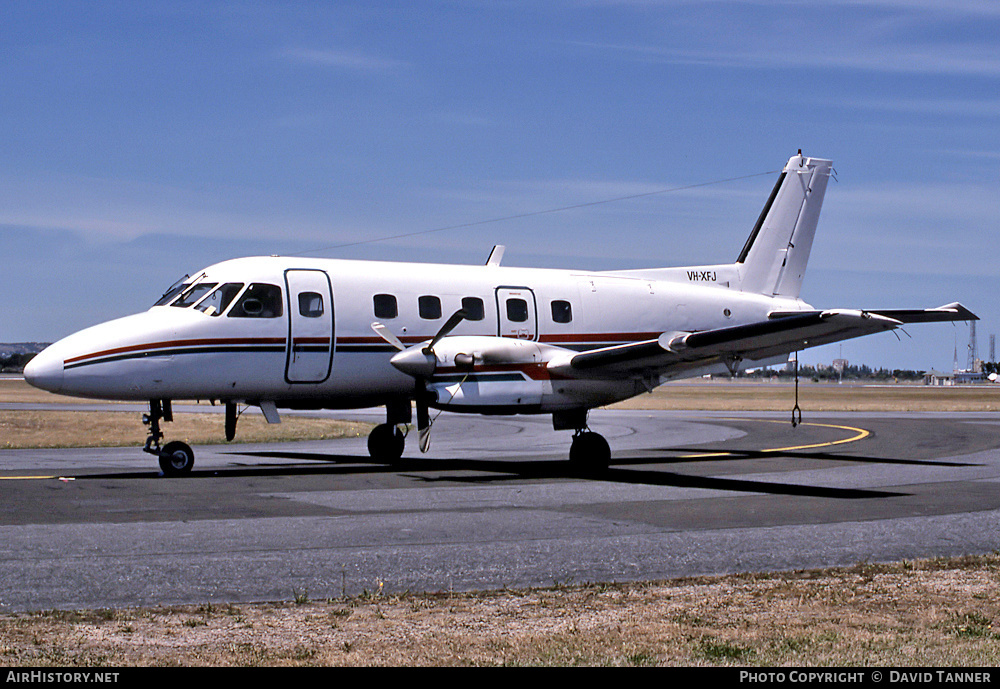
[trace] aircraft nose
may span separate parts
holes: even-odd
[[[62,389],[64,378],[64,362],[61,358],[43,350],[30,361],[24,368],[24,376],[26,381],[33,386],[51,392],[57,392]]]

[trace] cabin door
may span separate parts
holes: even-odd
[[[537,320],[535,298],[533,293],[530,289],[521,287],[497,287],[496,293],[498,320],[498,336],[529,340],[535,340],[537,336]]]
[[[289,326],[289,332],[286,350],[286,381],[290,383],[321,383],[329,377],[332,367],[334,348],[334,308],[332,287],[328,276],[323,270],[293,269],[285,272]]]

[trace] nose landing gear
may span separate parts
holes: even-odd
[[[172,441],[161,447],[160,441],[164,438],[160,428],[160,421],[172,422],[172,412],[170,400],[149,400],[150,411],[142,417],[143,424],[149,426],[149,434],[145,443],[143,450],[158,457],[159,465],[165,476],[179,476],[189,474],[194,464],[194,453],[190,446],[183,442],[177,441]]]

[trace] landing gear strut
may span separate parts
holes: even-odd
[[[160,467],[165,476],[178,476],[190,473],[194,463],[194,453],[190,446],[180,441],[172,441],[161,448],[160,442],[163,438],[163,434],[160,429],[160,421],[172,421],[172,412],[170,400],[149,400],[150,411],[142,417],[143,424],[149,426],[149,433],[143,450],[158,457]]]

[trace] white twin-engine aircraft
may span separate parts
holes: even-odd
[[[189,445],[175,441],[161,446],[160,420],[171,421],[171,400],[218,400],[226,405],[225,438],[235,437],[238,404],[259,406],[269,423],[279,423],[279,409],[345,409],[385,405],[387,421],[372,430],[367,444],[373,459],[390,463],[400,459],[415,405],[421,449],[426,452],[431,422],[429,409],[486,414],[552,414],[554,429],[574,431],[569,460],[587,472],[607,468],[611,456],[607,441],[587,428],[588,410],[648,392],[668,380],[785,362],[800,349],[894,329],[906,323],[969,320],[978,318],[958,302],[934,309],[816,310],[798,298],[831,168],[829,160],[804,157],[800,152],[788,161],[735,264],[606,272],[500,267],[502,247],[496,247],[485,265],[465,266],[282,257],[241,258],[216,264],[170,288],[148,311],[88,328],[51,345],[27,365],[24,378],[34,386],[64,395],[149,402],[147,452],[157,456],[165,476],[189,473],[195,458]]]

